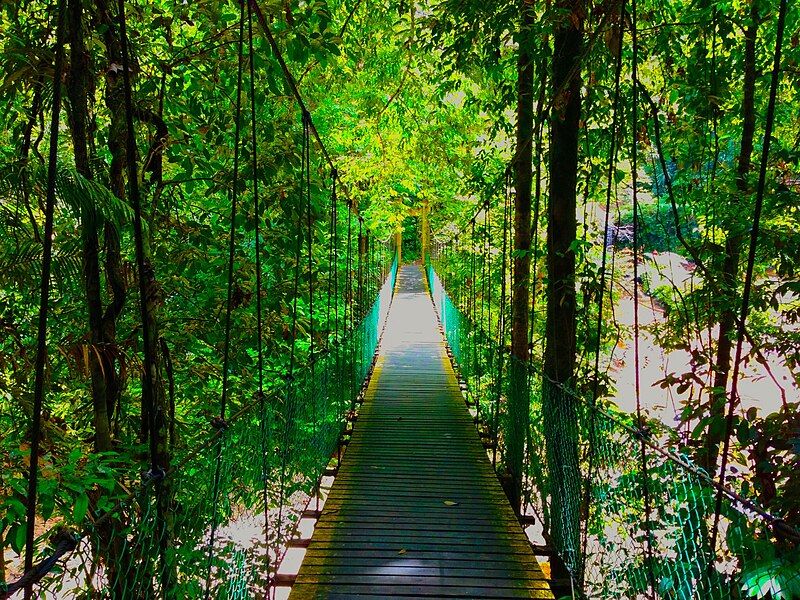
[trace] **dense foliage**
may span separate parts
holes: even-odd
[[[790,2],[778,76],[777,101],[739,379],[734,382],[736,346],[777,33],[778,3],[765,0],[641,0],[637,6],[617,1],[364,3],[357,0],[260,3],[337,172],[339,203],[332,197],[332,170],[315,140],[310,139],[310,184],[300,175],[304,160],[303,116],[272,48],[254,23],[251,60],[246,26],[240,47],[239,3],[171,2],[127,2],[137,156],[146,228],[147,301],[158,343],[158,399],[166,416],[161,449],[166,457],[182,457],[208,436],[227,379],[231,414],[252,401],[259,367],[256,300],[261,299],[264,387],[275,390],[316,352],[333,347],[367,312],[392,259],[388,244],[400,239],[404,259],[427,253],[435,243],[456,245],[443,275],[488,309],[472,315],[500,346],[519,357],[520,340],[534,363],[551,362],[555,351],[571,367],[562,382],[585,397],[600,396],[676,429],[662,439],[716,477],[726,440],[733,440],[727,483],[794,527],[800,526],[800,358],[798,261],[800,244],[800,9]],[[33,402],[33,382],[50,116],[55,82],[63,91],[45,403],[37,536],[64,526],[79,530],[135,486],[146,467],[150,420],[141,403],[143,352],[134,252],[118,8],[106,0],[33,1],[0,5],[0,386],[0,581],[20,575]],[[548,251],[561,183],[565,113],[576,116],[575,233],[558,254],[575,262],[556,300]],[[547,350],[549,306],[574,308],[573,346]],[[634,290],[640,295],[642,362],[652,361],[637,391],[633,386]],[[53,81],[58,6],[66,8],[65,70],[61,81]],[[573,70],[558,63],[568,31],[582,35]],[[485,286],[476,286],[474,255],[479,244],[492,257]],[[525,194],[525,168],[531,213],[515,224],[510,205]],[[227,278],[231,230],[235,260],[230,296]],[[229,305],[233,324],[227,345],[224,326]],[[797,552],[796,540],[768,552]],[[530,242],[514,246],[528,224]],[[259,214],[255,214],[254,182],[259,185]],[[231,200],[240,206],[231,229]],[[520,170],[521,147],[532,154]],[[256,222],[262,251],[256,258]]]

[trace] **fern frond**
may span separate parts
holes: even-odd
[[[133,219],[133,211],[128,203],[118,198],[106,187],[96,182],[85,178],[73,168],[62,167],[59,171],[56,182],[57,194],[62,203],[69,207],[76,219],[80,221],[84,212],[90,214],[96,213],[119,229],[123,227]]]
[[[4,286],[8,284],[17,286],[21,289],[35,288],[41,273],[42,261],[42,245],[28,238],[16,244],[9,243],[0,245],[0,285]],[[54,253],[51,266],[53,279],[59,290],[63,292],[81,281],[83,269],[80,239],[76,238],[65,238]]]

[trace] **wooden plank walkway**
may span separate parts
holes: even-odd
[[[354,433],[317,525],[291,594],[290,600],[364,598],[553,598],[528,542],[499,485],[460,392],[419,266],[404,266],[399,273],[398,288],[391,307],[376,367],[355,427]]]

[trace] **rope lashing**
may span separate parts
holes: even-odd
[[[74,534],[64,531],[54,537],[54,551],[47,557],[26,570],[22,577],[7,586],[4,590],[0,590],[0,600],[5,600],[12,597],[17,592],[24,589],[27,596],[32,586],[42,580],[56,565],[61,558],[77,548],[80,538]]]

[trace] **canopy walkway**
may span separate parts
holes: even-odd
[[[323,509],[290,598],[395,598],[418,597],[453,598],[553,598],[523,531],[501,489],[473,423],[446,352],[446,348],[419,266],[402,267],[375,368],[348,449]]]

